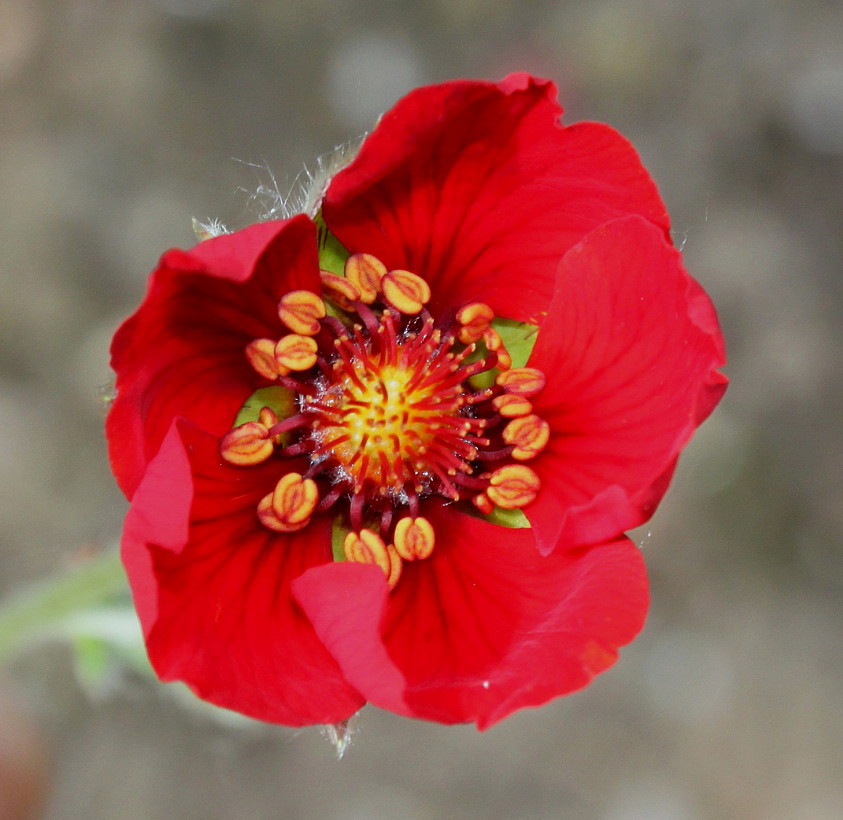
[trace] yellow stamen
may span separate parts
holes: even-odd
[[[550,429],[548,422],[537,415],[532,414],[511,420],[504,429],[502,435],[504,442],[515,446],[511,454],[514,459],[521,461],[532,459],[544,449],[549,441]]]
[[[276,342],[267,338],[260,338],[249,343],[245,350],[248,361],[257,373],[267,379],[274,380],[280,375],[286,375],[289,371],[279,367],[274,354]]]
[[[326,316],[326,310],[323,300],[316,294],[307,290],[297,290],[286,293],[281,299],[278,306],[279,317],[289,329],[295,333],[310,336],[318,335],[320,328],[319,320]]]
[[[496,384],[507,392],[528,397],[539,393],[544,387],[546,383],[546,378],[543,372],[535,368],[516,368],[500,373],[496,379]]]
[[[327,271],[319,271],[325,296],[343,310],[348,311],[353,310],[353,303],[361,300],[361,294],[359,288],[350,280]]]
[[[483,335],[490,323],[494,318],[494,313],[491,307],[484,303],[474,302],[464,306],[456,313],[456,319],[462,326],[457,335],[460,342],[467,344],[478,341]]]
[[[362,529],[359,533],[349,532],[344,541],[344,551],[347,559],[355,562],[378,565],[388,579],[392,573],[392,564],[387,546],[378,534],[368,529]]]
[[[270,437],[267,426],[258,422],[247,422],[230,431],[220,442],[220,454],[226,462],[239,466],[250,466],[262,463],[268,459],[274,451],[274,444]]]
[[[512,359],[509,353],[504,346],[503,340],[497,330],[492,327],[487,327],[483,334],[483,339],[487,349],[497,354],[497,360],[496,367],[504,371],[508,371],[512,365]]]
[[[371,254],[359,253],[350,255],[346,261],[344,268],[345,277],[359,290],[361,301],[367,304],[373,303],[380,292],[381,281],[387,273],[387,268],[381,261]]]
[[[272,494],[272,506],[279,519],[287,524],[294,525],[308,521],[318,503],[318,489],[316,483],[311,479],[305,479],[298,473],[293,472],[285,475],[279,480]]]
[[[419,313],[431,297],[431,290],[426,281],[419,276],[409,271],[403,270],[393,270],[388,272],[381,282],[384,295],[388,302],[403,314],[414,315]]]
[[[475,496],[472,500],[472,502],[479,511],[485,515],[491,514],[494,510],[494,506],[485,492]]]
[[[532,412],[532,406],[529,400],[522,396],[515,394],[509,394],[505,393],[495,397],[492,401],[493,408],[504,418],[515,418],[527,415]]]
[[[490,478],[490,484],[486,491],[487,496],[496,505],[504,509],[512,509],[523,508],[535,499],[540,489],[540,479],[534,471],[525,465],[507,465],[499,468],[493,472]]]
[[[399,520],[395,528],[394,539],[396,552],[405,560],[411,561],[425,559],[432,553],[435,541],[435,534],[432,526],[426,518],[420,517],[408,517]]]
[[[297,334],[289,334],[281,339],[275,347],[274,352],[275,358],[279,365],[293,371],[305,371],[316,364],[318,346],[316,340],[311,337]]]
[[[289,533],[298,531],[305,528],[310,522],[309,518],[297,523],[290,523],[283,520],[277,515],[273,503],[273,493],[270,493],[263,497],[259,503],[257,510],[258,517],[262,524],[268,528],[278,532]]]
[[[387,577],[387,582],[391,590],[394,589],[401,575],[402,571],[403,563],[401,558],[393,544],[388,544],[387,550],[390,560],[390,572]]]

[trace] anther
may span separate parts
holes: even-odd
[[[472,498],[472,502],[479,511],[485,515],[491,514],[494,510],[494,506],[485,492]]]
[[[381,285],[384,296],[389,303],[402,313],[410,315],[418,314],[431,297],[431,291],[427,282],[419,276],[409,271],[403,270],[391,270],[382,278]]]
[[[495,397],[492,401],[492,405],[497,412],[504,418],[515,418],[525,416],[532,412],[532,406],[529,400],[523,396],[511,393],[505,393]]]
[[[353,310],[354,303],[361,300],[361,294],[359,289],[353,282],[348,279],[323,270],[320,274],[324,295],[332,302],[345,311]]]
[[[266,426],[258,422],[246,422],[232,430],[223,437],[220,443],[220,454],[225,461],[238,466],[250,466],[259,464],[267,460],[274,453],[274,443]]]
[[[278,519],[286,525],[298,525],[309,520],[318,503],[318,489],[316,483],[311,479],[304,479],[301,474],[293,472],[285,475],[279,480],[272,494],[272,508]]]
[[[511,420],[504,429],[502,435],[504,442],[514,446],[511,454],[512,458],[521,461],[532,459],[545,448],[549,440],[550,428],[547,421],[534,414],[532,414]]]
[[[432,526],[426,518],[420,517],[406,517],[397,522],[394,534],[394,546],[399,555],[405,560],[411,561],[425,559],[432,553],[435,541],[435,534]]]
[[[290,371],[304,371],[316,365],[318,346],[316,340],[309,336],[293,333],[281,338],[274,348],[275,359],[279,365],[286,368]]]
[[[275,380],[281,375],[286,375],[287,370],[279,366],[275,358],[275,341],[267,338],[254,339],[245,349],[247,359],[255,371],[266,379]]]
[[[345,277],[360,291],[360,301],[366,304],[372,304],[376,299],[380,291],[381,281],[387,272],[386,266],[373,255],[364,253],[353,254],[346,260],[344,268]]]
[[[506,392],[528,397],[535,395],[543,389],[546,383],[546,378],[543,372],[539,369],[523,367],[525,368],[516,368],[500,373],[496,379],[496,384]]]
[[[512,360],[511,356],[505,347],[502,339],[497,330],[492,327],[487,327],[483,334],[483,339],[488,350],[495,353],[497,357],[496,367],[504,371],[508,371],[512,365]]]
[[[368,529],[361,529],[359,533],[352,531],[347,534],[344,541],[344,551],[347,559],[354,562],[377,565],[383,571],[385,576],[389,577],[391,573],[391,561],[386,544],[378,534]]]
[[[320,332],[320,320],[326,316],[326,310],[323,300],[316,294],[307,290],[295,290],[284,295],[279,302],[278,309],[279,316],[286,326],[295,333],[313,337]]]
[[[491,474],[486,494],[495,505],[504,509],[515,509],[524,507],[535,499],[540,489],[540,479],[534,471],[525,465],[519,464],[500,467]]]
[[[475,302],[464,306],[456,313],[456,320],[462,326],[456,335],[459,341],[465,344],[469,344],[480,339],[494,317],[494,313],[491,307],[483,303]]]
[[[278,516],[274,508],[273,501],[273,493],[270,493],[261,499],[258,505],[257,512],[258,517],[262,524],[269,529],[279,532],[289,533],[298,531],[306,527],[310,521],[309,517],[300,523],[290,523],[283,520]]]

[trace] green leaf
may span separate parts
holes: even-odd
[[[350,254],[329,230],[322,216],[320,211],[315,218],[318,232],[318,253],[320,269],[333,273],[339,276],[344,276],[344,269],[345,263]]]
[[[272,385],[259,389],[249,396],[235,418],[234,427],[237,427],[245,423],[258,420],[260,412],[263,407],[268,407],[275,413],[276,417],[280,420],[290,417],[297,411],[294,392],[290,389],[280,385]],[[288,445],[290,433],[282,434],[282,444]]]
[[[496,507],[489,515],[483,517],[491,523],[511,528],[531,528],[531,524],[521,509],[504,509]]]
[[[491,326],[498,332],[502,339],[505,347],[512,359],[512,367],[517,368],[525,366],[531,354],[537,338],[539,329],[536,325],[502,317],[497,317],[491,321]],[[491,387],[501,371],[497,367],[474,375],[469,381],[473,388],[480,390]],[[465,361],[469,362],[488,356],[488,351],[481,338],[477,343],[477,350]]]
[[[350,530],[343,522],[342,517],[338,516],[334,521],[332,525],[331,541],[333,561],[345,561],[344,542],[346,536]]]
[[[539,329],[537,325],[504,318],[494,318],[491,323],[492,327],[499,333],[512,359],[512,368],[520,368],[526,366],[536,341]]]

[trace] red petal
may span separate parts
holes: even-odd
[[[323,210],[327,224],[349,251],[373,253],[391,268],[408,269],[426,278],[433,287],[433,313],[474,301],[486,302],[500,315],[533,321],[542,316],[552,295],[554,274],[560,257],[596,225],[625,214],[641,214],[667,230],[668,217],[654,185],[631,145],[608,126],[586,123],[562,128],[554,84],[517,74],[498,84],[468,81],[450,82],[413,91],[386,113],[353,162],[335,176],[328,189]]]
[[[217,439],[182,421],[176,421],[139,484],[127,520],[121,549],[153,665],[162,680],[184,680],[201,698],[262,720],[292,725],[336,722],[352,715],[364,702],[349,685],[289,592],[292,580],[310,568],[331,561],[329,520],[316,520],[300,532],[285,536],[261,527],[256,515],[257,502],[273,486],[284,466],[278,461],[242,470],[219,461]]]
[[[106,425],[113,470],[123,491],[130,497],[175,416],[182,415],[219,436],[229,429],[244,400],[258,387],[266,383],[249,366],[243,350],[254,337],[279,336],[282,332],[276,302],[287,290],[303,288],[320,291],[314,225],[304,216],[284,222],[261,223],[241,231],[202,242],[190,251],[173,250],[165,254],[154,274],[145,300],[137,312],[120,327],[112,344],[112,365],[117,375],[117,395]]]
[[[552,433],[548,448],[530,464],[543,481],[539,497],[526,510],[543,553],[563,542],[573,546],[604,540],[648,520],[666,489],[679,452],[719,400],[726,387],[726,378],[716,370],[724,363],[722,337],[712,305],[702,289],[684,271],[679,253],[667,243],[661,231],[637,216],[602,225],[567,254],[561,263],[556,292],[529,363],[551,376],[546,388],[534,401],[534,411],[550,423]]]
[[[347,564],[313,568],[294,582],[293,590],[329,651],[335,656],[349,681],[373,703],[401,714],[449,723],[474,721],[483,729],[518,709],[538,705],[583,686],[615,661],[618,647],[630,641],[642,627],[648,600],[646,577],[639,551],[627,539],[544,557],[538,554],[529,531],[503,528],[441,508],[430,514],[439,538],[431,559],[406,564],[395,591],[389,596],[382,574],[370,567]]]

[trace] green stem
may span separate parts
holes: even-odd
[[[62,622],[72,615],[111,601],[116,596],[128,588],[118,549],[109,549],[89,560],[83,565],[53,579],[35,584],[22,591],[7,598],[0,603],[0,666],[25,644],[58,631]]]

